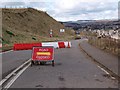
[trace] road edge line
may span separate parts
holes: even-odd
[[[1,54],[3,54],[8,53],[14,51],[12,50],[7,50],[9,51],[1,52],[0,53]]]
[[[21,77],[19,76],[23,74],[22,73],[32,64],[30,63],[25,67],[23,68],[25,69],[23,69],[10,81],[4,88],[4,89],[8,89],[17,79],[17,78]]]

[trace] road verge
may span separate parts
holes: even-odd
[[[81,43],[79,43],[79,46],[83,53],[85,54],[96,64],[108,72],[111,78],[113,78],[113,77],[117,80],[118,80],[119,83],[120,81],[120,76],[113,71],[108,67],[101,63],[91,55],[81,46]]]

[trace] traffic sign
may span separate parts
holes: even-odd
[[[54,60],[54,49],[51,45],[51,47],[33,47],[32,56],[32,60],[35,61],[49,61]]]
[[[65,29],[60,29],[61,34],[62,33],[65,32]]]
[[[50,35],[50,37],[54,36],[51,34],[53,34],[53,30],[51,29],[49,33]]]

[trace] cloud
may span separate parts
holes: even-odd
[[[89,0],[92,2],[90,2],[87,0],[83,1],[85,0],[77,0],[75,3],[75,0],[69,0],[71,1],[65,0],[61,0],[61,2],[58,2],[58,0],[55,0],[57,1],[51,4],[52,7],[50,11],[48,9],[48,13],[54,17],[56,18],[54,19],[66,21],[67,19],[67,21],[82,19],[116,19],[118,16],[118,12],[117,14],[118,8],[118,1],[116,0],[105,0],[107,1],[101,0]]]
[[[0,3],[0,7],[4,7],[2,8],[6,7],[10,8],[8,7],[14,7],[12,8],[17,7],[21,7],[19,8],[26,7],[32,7],[38,9],[44,9],[44,11],[46,7],[45,6],[45,2],[41,2],[44,0],[34,0],[35,1],[37,2],[33,2],[33,0],[11,0],[7,0],[7,1],[6,3],[6,0],[1,2]],[[38,3],[38,1],[39,1],[39,2]]]
[[[6,5],[15,5],[19,6],[20,5],[32,7],[36,8],[40,10],[46,11],[46,12],[57,20],[60,21],[66,21],[86,19],[114,19],[118,18],[118,0],[5,0],[1,2],[4,3],[3,5],[2,3],[3,7],[6,3]]]
[[[4,3],[3,1],[2,5],[5,6],[14,6],[25,5],[25,3],[23,2],[6,2]]]

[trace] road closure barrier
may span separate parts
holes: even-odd
[[[58,46],[60,47],[57,48],[65,48],[65,43],[63,42],[58,42]]]
[[[49,46],[53,46],[55,48],[69,48],[73,45],[71,45],[71,42],[65,41],[67,42],[62,41],[58,42],[49,42],[35,43],[24,43],[14,44],[13,49],[14,50],[32,50],[33,47],[40,47]]]
[[[32,50],[33,47],[36,46],[42,47],[42,44],[40,43],[21,43],[17,44],[14,44],[13,49],[14,50]]]

